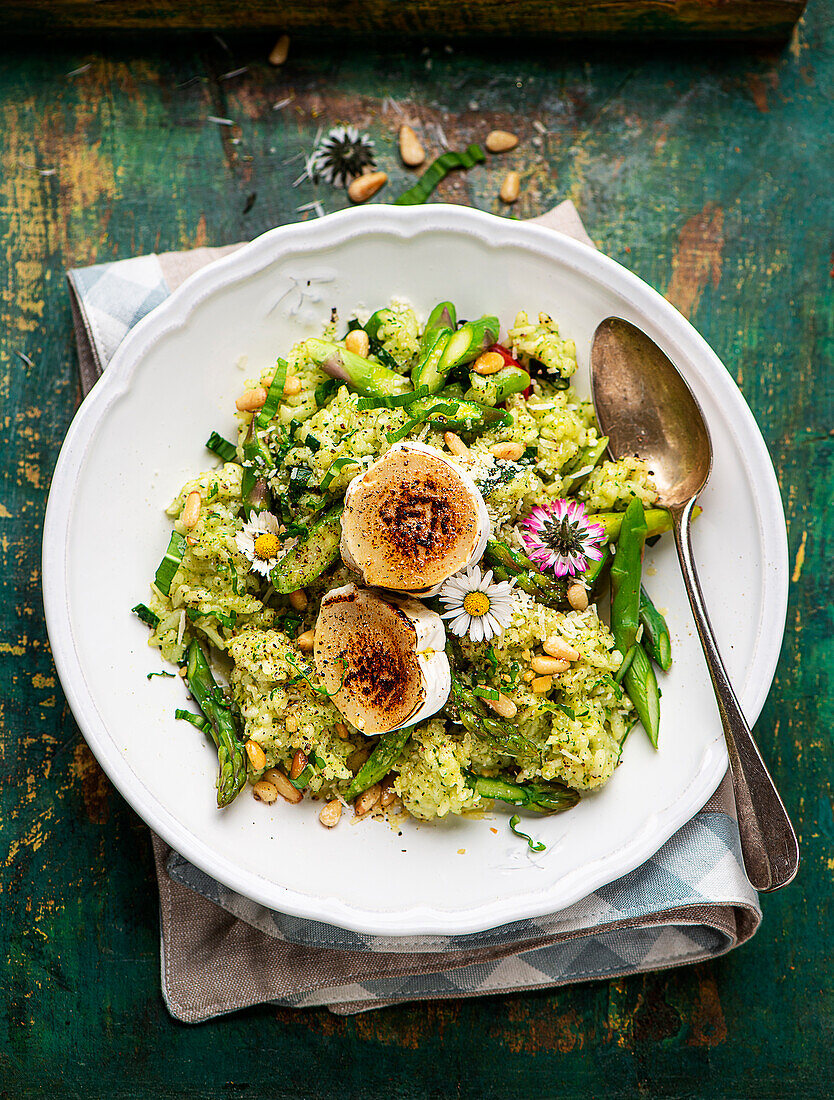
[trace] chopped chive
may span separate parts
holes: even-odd
[[[205,730],[209,725],[208,721],[205,717],[193,713],[187,710],[178,708],[175,712],[176,719],[184,720],[201,730]]]
[[[312,453],[316,453],[321,447],[321,441],[316,438],[312,433],[308,432],[302,441],[301,441],[303,445],[309,448]]]
[[[308,489],[310,482],[314,478],[314,473],[309,467],[303,466],[291,467],[290,472],[288,494],[291,500],[297,501],[303,492]]]
[[[143,623],[152,628],[156,628],[160,621],[159,617],[149,608],[144,603],[139,603],[131,609]]]
[[[157,672],[152,672],[148,673],[146,678],[149,680],[155,677],[173,678],[173,674],[165,670]]]
[[[155,574],[154,582],[159,591],[166,595],[170,593],[171,584],[181,562],[186,546],[186,538],[177,532],[173,531],[165,554]]]
[[[317,387],[314,393],[314,397],[318,408],[324,407],[340,386],[344,384],[342,381],[334,378],[328,378]]]
[[[472,144],[463,152],[447,152],[436,159],[426,170],[415,185],[394,200],[394,205],[412,205],[426,202],[436,187],[454,169],[469,169],[486,160],[485,154],[477,144]]]
[[[206,443],[206,448],[216,454],[225,462],[237,461],[237,451],[235,446],[215,431],[213,431]]]
[[[320,484],[320,488],[324,490],[328,489],[337,475],[345,466],[353,464],[360,465],[359,460],[346,457],[334,459],[324,476]]]
[[[288,364],[285,360],[279,357],[276,363],[276,368],[268,391],[266,400],[257,417],[257,426],[261,428],[267,427],[274,417],[282,399],[287,375]]]

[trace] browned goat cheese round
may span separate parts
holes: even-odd
[[[416,593],[438,584],[469,564],[475,554],[482,553],[489,521],[483,499],[473,481],[439,452],[416,444],[393,448],[350,484],[342,517],[341,554],[347,565],[359,573],[365,584]]]

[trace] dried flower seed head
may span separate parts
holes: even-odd
[[[323,179],[338,187],[346,187],[350,181],[376,166],[374,144],[367,134],[362,134],[353,126],[332,128],[318,143],[311,159],[311,177]]]

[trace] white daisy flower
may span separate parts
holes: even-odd
[[[268,576],[277,562],[282,547],[279,523],[275,516],[267,511],[261,511],[251,517],[249,522],[244,523],[242,530],[235,536],[235,542],[238,549],[251,563],[250,570],[264,576]]]
[[[482,576],[480,567],[476,565],[458,573],[444,583],[439,594],[439,599],[447,609],[440,617],[450,620],[449,628],[452,633],[460,637],[467,634],[474,643],[484,642],[501,633],[510,624],[513,608],[513,588],[516,580],[492,583],[493,573],[491,569]]]

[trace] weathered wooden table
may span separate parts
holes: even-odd
[[[3,1097],[298,1097],[828,1096],[832,1041],[831,900],[834,858],[831,782],[831,539],[824,517],[832,502],[834,314],[831,200],[834,22],[829,5],[814,0],[797,34],[783,51],[572,46],[536,54],[516,46],[471,52],[414,46],[377,55],[369,43],[327,48],[297,43],[283,70],[264,64],[272,41],[199,38],[19,44],[0,57],[0,273],[0,362],[5,436],[0,516],[4,872],[0,884],[5,958],[0,1085]],[[696,323],[727,364],[761,423],[780,476],[788,519],[794,580],[782,663],[757,733],[800,831],[804,862],[793,888],[764,900],[765,924],[753,943],[712,965],[535,995],[399,1008],[349,1019],[266,1007],[191,1029],[171,1022],[159,996],[157,907],[147,831],[108,784],[81,739],[56,681],[44,630],[40,591],[40,527],[52,466],[79,396],[64,269],[136,253],[245,239],[280,222],[313,216],[304,206],[319,197],[328,211],[344,204],[343,194],[294,182],[319,127],[345,120],[370,130],[392,179],[381,198],[405,186],[393,141],[402,115],[420,122],[431,148],[462,146],[498,125],[522,134],[519,150],[442,186],[441,197],[495,211],[502,172],[511,164],[522,171],[521,217],[573,197],[598,244],[661,290]]]

